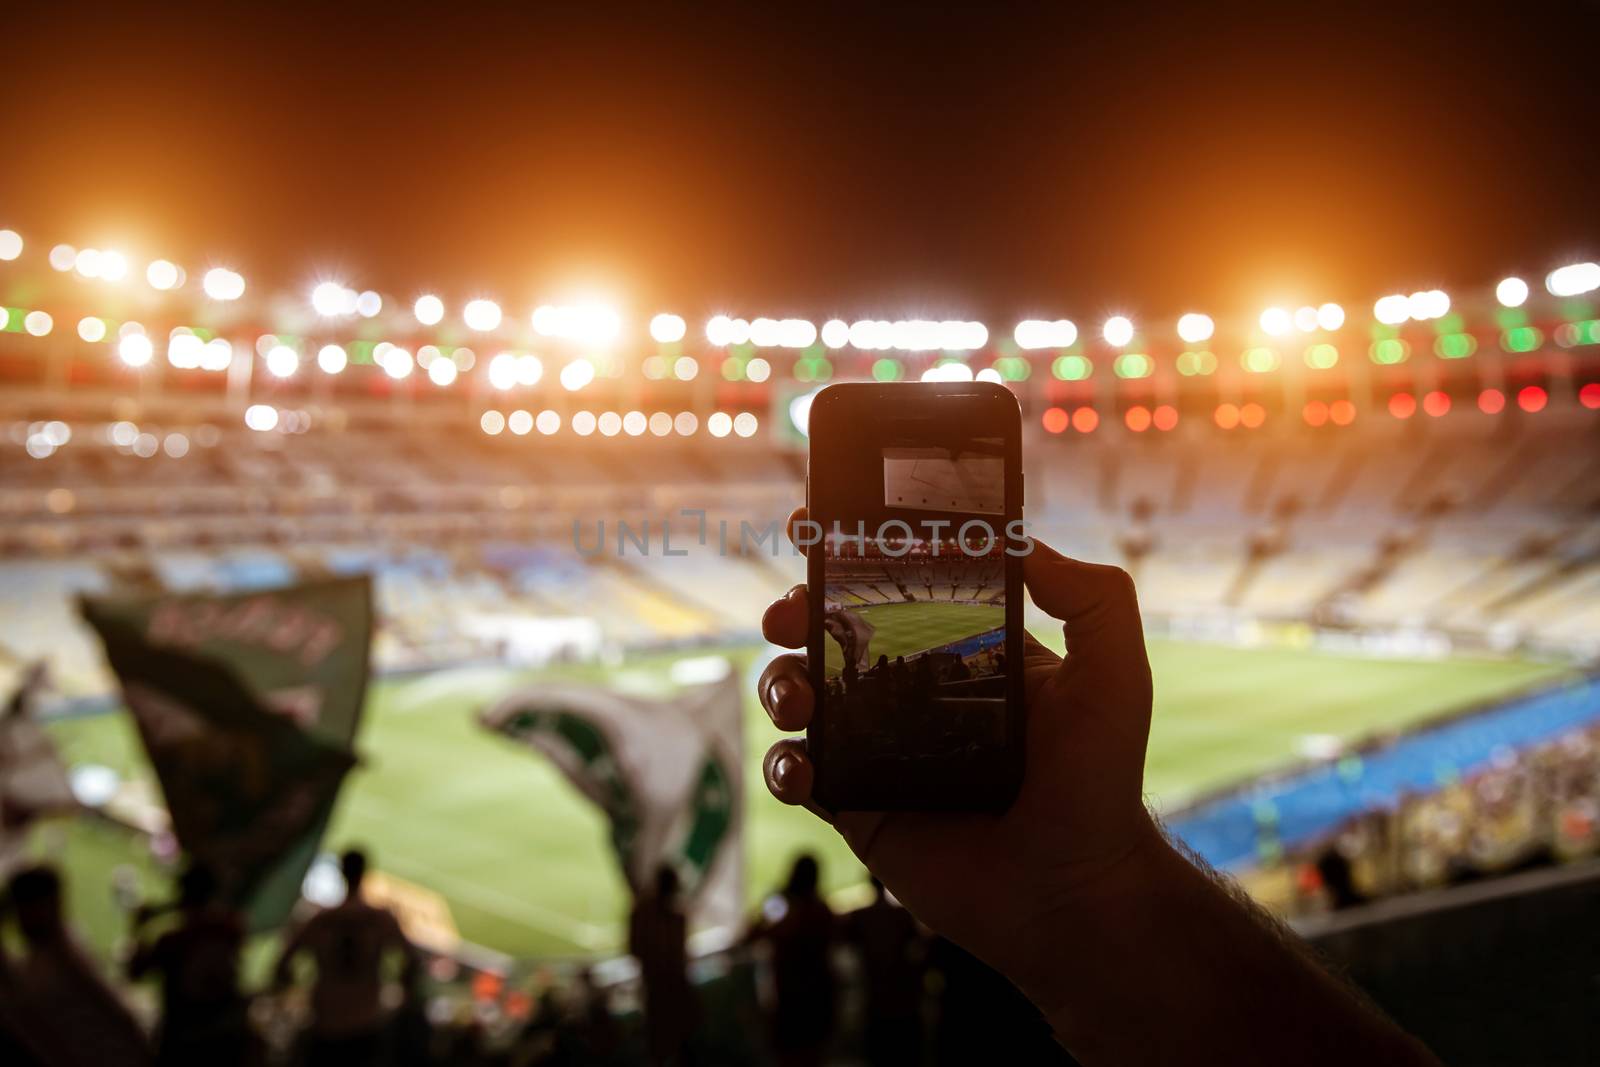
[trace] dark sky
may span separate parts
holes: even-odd
[[[639,15],[583,4],[560,16],[460,3],[428,5],[426,16],[325,3],[304,16],[285,6],[247,16],[194,15],[129,4],[114,15],[46,3],[10,10],[3,26],[0,222],[43,244],[59,240],[238,266],[255,284],[306,285],[320,271],[395,293],[493,294],[515,309],[588,285],[616,293],[636,312],[839,315],[974,314],[996,322],[1035,312],[1091,320],[1112,309],[1151,316],[1333,298],[1359,302],[1394,289],[1469,287],[1600,253],[1600,78],[1594,73],[1600,14],[1596,3],[1381,6],[1040,7],[704,9]]]

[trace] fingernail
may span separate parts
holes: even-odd
[[[774,784],[781,791],[787,791],[789,784],[788,780],[795,772],[797,762],[794,756],[788,753],[781,753],[774,762],[773,771]]]
[[[788,678],[776,678],[769,687],[768,696],[769,709],[776,713],[789,692],[793,690],[793,684]]]

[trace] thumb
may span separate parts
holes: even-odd
[[[1143,677],[1148,685],[1149,669],[1137,599],[1131,576],[1119,567],[1082,562],[1062,555],[1038,539],[1031,539],[1031,551],[1024,559],[1024,582],[1030,596],[1039,608],[1062,622],[1067,648],[1067,666],[1075,673],[1123,679]]]

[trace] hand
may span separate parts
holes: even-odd
[[[1061,931],[1094,918],[1086,902],[1113,894],[1120,879],[1137,877],[1142,857],[1168,849],[1142,804],[1142,776],[1151,711],[1151,677],[1131,578],[1119,568],[1078,562],[1036,541],[1024,562],[1024,582],[1036,605],[1063,623],[1068,649],[1064,660],[1027,636],[1024,663],[1026,702],[1026,773],[1017,799],[1005,814],[820,812],[810,801],[814,772],[801,739],[780,740],[768,752],[763,768],[770,792],[786,803],[807,805],[832,822],[858,857],[919,920],[1004,972],[1042,1006],[1055,998],[1051,983],[1067,945],[1045,931]],[[779,730],[802,731],[811,718],[814,700],[803,655],[778,656],[760,677],[760,699]],[[791,649],[805,646],[808,621],[806,588],[799,585],[767,609],[762,628],[768,640]],[[790,536],[806,512],[799,508],[790,518]]]

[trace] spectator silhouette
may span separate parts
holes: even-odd
[[[386,909],[363,902],[360,891],[367,867],[365,853],[351,849],[340,858],[347,889],[343,902],[317,912],[287,940],[275,970],[276,984],[281,988],[291,983],[294,960],[303,952],[313,957],[317,977],[312,995],[313,1020],[308,1038],[308,1062],[314,1067],[325,1063],[353,1067],[381,1062],[384,1051],[385,1018],[382,1005],[383,963],[390,954],[403,957],[402,979],[408,989],[416,977],[417,957],[393,915]]]
[[[238,985],[239,958],[246,932],[241,916],[218,902],[216,877],[205,866],[193,865],[182,875],[177,909],[181,916],[178,925],[151,941],[139,941],[127,965],[128,978],[136,980],[157,972],[162,982],[162,1016],[157,1038],[157,1062],[163,1064],[241,1063],[253,1058],[251,1035]],[[141,909],[135,918],[141,927],[170,908]]]
[[[1350,862],[1338,848],[1331,845],[1321,853],[1316,862],[1316,868],[1327,891],[1331,907],[1336,911],[1366,903],[1366,897],[1355,887]]]
[[[679,902],[679,879],[672,867],[664,864],[658,869],[653,890],[638,900],[629,921],[629,948],[639,962],[644,993],[644,1012],[650,1061],[656,1065],[684,1063],[693,1022],[693,994],[688,980],[686,947],[687,921]]]
[[[843,923],[844,935],[860,955],[865,991],[864,1054],[870,1067],[895,1067],[920,1064],[922,1039],[923,939],[915,919],[903,908],[890,900],[882,883],[873,878],[874,902],[845,916]]]
[[[26,949],[19,961],[0,961],[0,970],[9,976],[6,1015],[21,1025],[17,1043],[50,1065],[108,1067],[151,1062],[147,1038],[123,1002],[103,979],[70,934],[63,919],[60,878],[52,868],[37,865],[17,871],[10,880],[8,906],[13,910]]]
[[[835,918],[818,891],[819,869],[815,857],[801,854],[794,863],[785,889],[783,914],[757,934],[771,945],[775,1001],[770,1034],[779,1067],[806,1067],[820,1063],[833,1031],[835,1016],[835,981],[829,957],[834,935]]]

